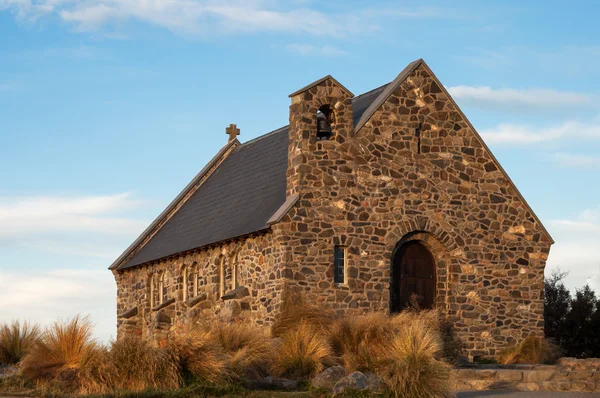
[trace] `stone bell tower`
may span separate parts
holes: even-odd
[[[331,167],[335,165],[342,145],[354,135],[352,103],[353,94],[335,79],[328,75],[291,94],[289,137],[287,180],[287,197],[298,194],[300,197],[309,191],[333,185]]]

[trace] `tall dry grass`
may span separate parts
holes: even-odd
[[[135,338],[123,338],[112,343],[104,358],[104,362],[97,367],[97,377],[114,390],[140,391],[148,389],[156,389],[169,390],[178,388],[181,383],[181,378],[176,361],[170,353],[163,349],[153,347],[146,341]]]
[[[335,316],[331,310],[317,305],[304,303],[302,296],[293,294],[286,292],[283,299],[279,314],[272,325],[271,330],[272,336],[277,337],[282,335],[286,332],[294,329],[300,323],[310,324],[315,329],[323,331],[329,329],[335,320]]]
[[[259,378],[267,375],[272,354],[272,344],[268,330],[264,327],[260,327],[245,323],[235,323],[231,324],[212,325],[210,332],[214,339],[224,350],[227,356],[227,366],[230,377],[234,379],[251,378]]]
[[[11,324],[5,324],[0,326],[0,364],[14,365],[20,362],[23,357],[28,353],[35,343],[39,340],[41,333],[39,325],[26,322],[13,321]]]
[[[503,364],[554,364],[562,354],[560,348],[550,339],[546,339],[542,337],[529,336],[523,340],[520,344],[502,351],[499,355],[499,362]]]
[[[92,325],[87,317],[77,316],[66,322],[56,322],[45,330],[38,342],[33,346],[21,362],[21,371],[31,379],[56,378],[63,372],[77,369],[90,362],[93,357],[99,350],[98,344],[92,337]]]
[[[440,333],[427,326],[427,322],[413,316],[411,322],[402,325],[385,347],[381,345],[376,372],[382,378],[392,396],[399,397],[430,398],[452,396],[451,383],[451,364],[435,358],[443,351],[443,344]]]
[[[323,371],[325,364],[334,364],[331,348],[325,336],[321,334],[319,329],[313,325],[306,322],[301,322],[294,328],[283,333],[279,342],[275,348],[272,367],[273,372],[277,375],[289,378],[304,379],[308,379]]]
[[[100,364],[105,352],[105,348],[99,345],[92,337],[92,325],[88,318],[77,316],[68,321],[55,323],[46,329],[38,340],[30,349],[20,363],[21,372],[30,380],[35,382],[39,387],[52,389],[58,384],[63,392],[98,393],[105,391],[105,387],[94,376],[94,368]]]
[[[169,350],[184,377],[188,379],[192,379],[212,383],[222,382],[228,380],[230,376],[227,366],[227,356],[225,350],[219,343],[211,331],[198,329],[187,334],[178,336],[174,338],[170,345]]]

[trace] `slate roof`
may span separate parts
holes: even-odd
[[[286,201],[286,178],[288,147],[288,125],[238,146],[182,206],[136,254],[118,268],[123,269],[132,267],[204,246],[256,232],[269,228],[268,221]],[[117,267],[142,241],[166,215],[205,172],[228,149],[227,145],[182,192],[144,233],[113,264],[111,268]],[[353,121],[358,121],[371,104],[386,87],[385,85],[353,98]]]

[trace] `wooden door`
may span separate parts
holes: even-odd
[[[426,247],[418,242],[409,242],[401,248],[394,259],[393,285],[395,285],[392,294],[393,299],[392,306],[392,311],[397,311],[407,307],[411,299],[412,294],[417,296],[420,309],[426,309],[433,308],[435,300],[435,263],[432,255]]]

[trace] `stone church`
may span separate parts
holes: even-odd
[[[543,335],[543,308],[544,268],[553,240],[493,154],[425,62],[421,58],[409,64],[392,82],[357,96],[329,75],[292,93],[288,125],[242,144],[237,138],[239,131],[234,124],[227,129],[229,141],[127,250],[111,266],[118,288],[118,336],[135,335],[164,346],[170,336],[210,320],[251,322],[268,326],[279,313],[285,291],[301,295],[304,300],[346,315],[398,311],[415,302],[422,308],[438,308],[449,318],[469,357],[496,355],[501,348],[515,344],[530,334]]]

